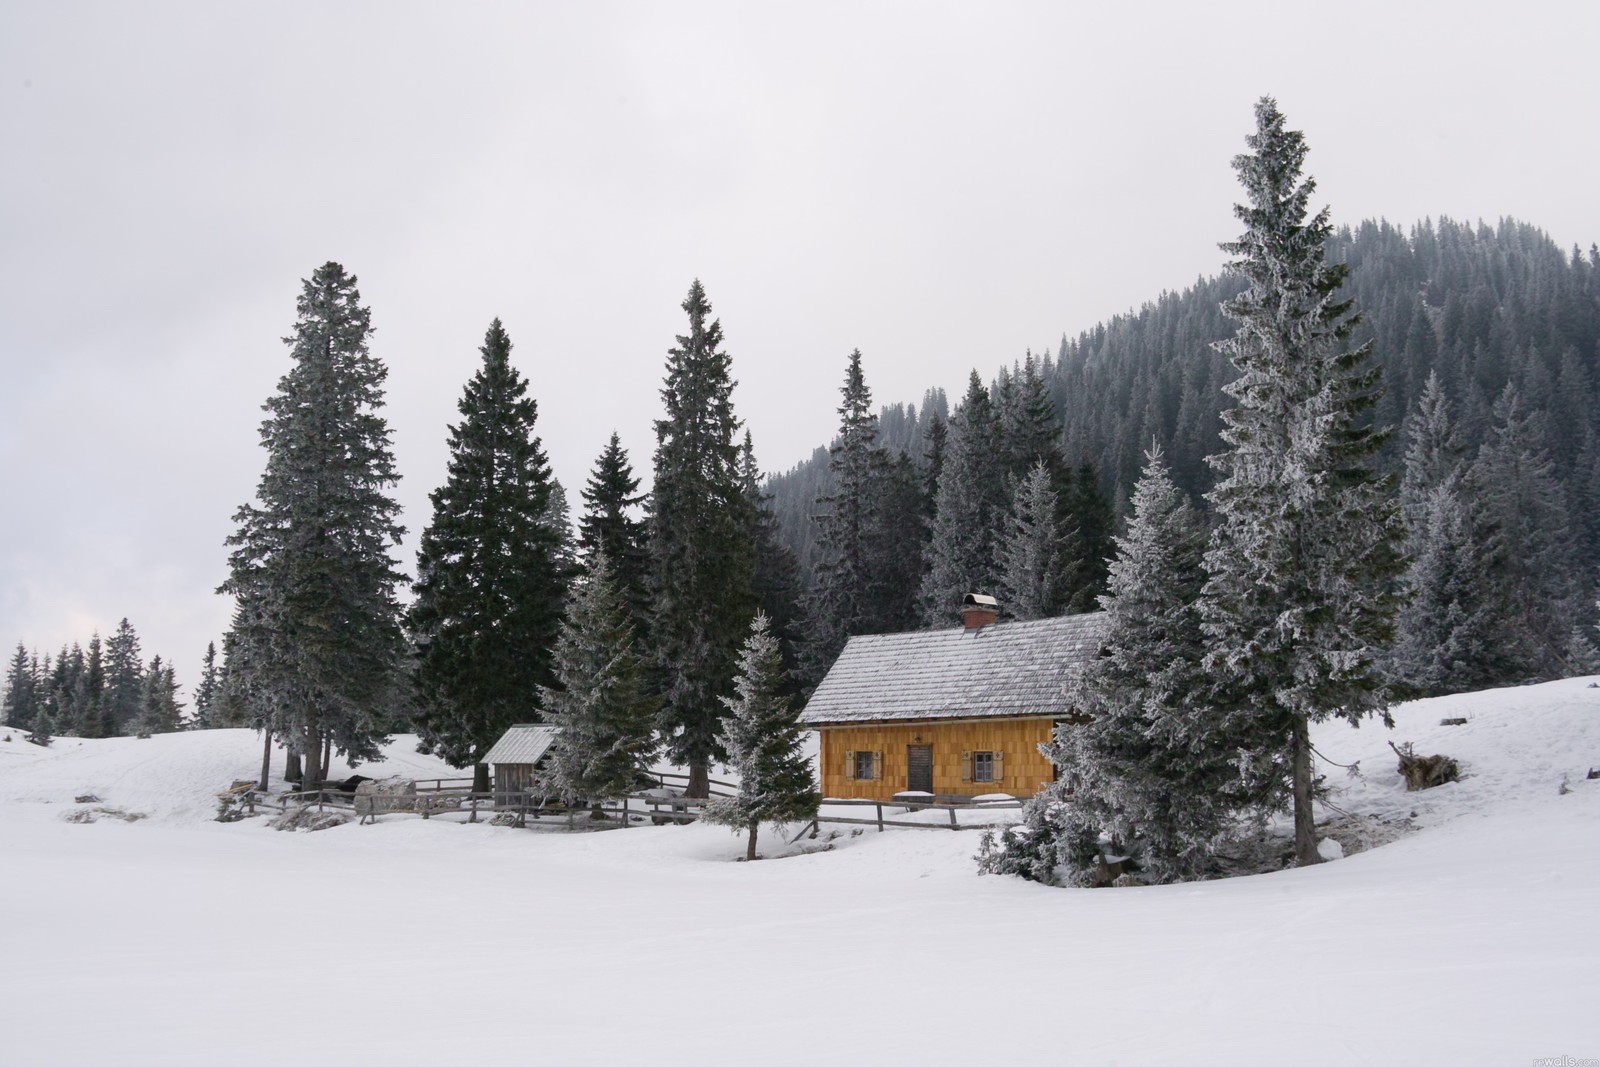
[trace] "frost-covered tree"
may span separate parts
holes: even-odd
[[[155,734],[174,732],[181,728],[181,704],[176,697],[178,688],[172,667],[163,663],[162,658],[157,654],[144,673],[144,690],[141,698],[140,713],[135,725],[137,737],[148,738]]]
[[[105,685],[102,711],[106,724],[106,736],[123,735],[133,729],[141,716],[145,685],[145,679],[139,639],[128,619],[124,617],[104,645]]]
[[[1027,802],[1019,828],[987,837],[979,862],[986,872],[1018,874],[1034,880],[1095,884],[1106,849],[1135,856],[1146,880],[1161,882],[1201,876],[1209,870],[1215,845],[1231,828],[1230,792],[1236,775],[1232,742],[1219,732],[1219,718],[1207,703],[1201,663],[1205,648],[1196,604],[1203,580],[1204,527],[1182,491],[1175,486],[1162,452],[1153,446],[1133,496],[1127,533],[1116,540],[1117,554],[1109,569],[1109,590],[1099,601],[1107,616],[1102,649],[1071,686],[1076,718],[1059,725],[1046,752],[1059,769],[1056,782]]]
[[[421,751],[437,753],[453,766],[474,768],[474,791],[489,790],[488,768],[481,759],[511,724],[538,719],[541,687],[552,682],[551,648],[558,634],[568,575],[562,556],[563,516],[552,515],[553,476],[536,430],[537,408],[526,379],[510,362],[511,343],[499,318],[486,331],[479,368],[466,385],[458,405],[462,420],[449,430],[449,463],[445,483],[430,495],[434,514],[420,541],[415,599],[407,615],[416,647],[414,677],[418,698],[416,725]]]
[[[1059,615],[1067,589],[1068,577],[1061,524],[1059,500],[1050,466],[1042,459],[1035,462],[1017,488],[1001,546],[1000,600],[1003,610],[1020,621]]]
[[[104,738],[114,735],[105,703],[105,661],[102,640],[96,631],[91,637],[86,652],[79,654],[71,672],[72,686],[70,693],[63,693],[64,703],[70,703],[73,732],[85,738]]]
[[[1478,534],[1472,485],[1465,479],[1464,451],[1438,376],[1430,373],[1416,411],[1407,424],[1408,443],[1400,499],[1406,533],[1405,554],[1409,561],[1404,579],[1405,601],[1398,614],[1391,670],[1400,684],[1427,695],[1466,691],[1491,686],[1503,676],[1502,655],[1495,636],[1498,614],[1490,588],[1487,562]]]
[[[962,404],[951,419],[949,439],[938,481],[937,498],[926,554],[926,569],[919,595],[924,625],[931,628],[953,625],[964,594],[996,589],[999,571],[997,547],[1006,510],[1003,469],[997,444],[995,420],[989,393],[974,370]]]
[[[220,591],[236,598],[234,621],[228,640],[229,671],[256,719],[306,759],[306,787],[317,786],[325,738],[353,760],[376,758],[389,715],[404,699],[405,642],[395,588],[403,579],[389,553],[404,532],[396,520],[400,505],[388,494],[398,480],[382,408],[387,368],[369,352],[370,311],[361,305],[355,277],[330,261],[303,282],[290,346],[292,365],[266,403],[261,435],[268,459],[253,502],[238,509],[228,578]]]
[[[19,641],[15,651],[6,669],[4,702],[0,707],[0,721],[17,728],[26,728],[31,726],[39,708],[39,679],[36,659],[30,656],[23,643]]]
[[[1234,739],[1252,756],[1260,800],[1272,806],[1293,801],[1297,863],[1317,863],[1309,723],[1336,716],[1358,723],[1369,714],[1386,712],[1385,686],[1378,658],[1393,636],[1399,531],[1393,498],[1371,463],[1386,434],[1360,420],[1379,396],[1378,369],[1369,363],[1370,347],[1345,344],[1357,317],[1340,292],[1348,269],[1327,261],[1328,210],[1306,217],[1314,182],[1300,175],[1307,149],[1301,132],[1287,130],[1274,100],[1265,97],[1256,105],[1256,130],[1234,164],[1249,201],[1234,208],[1246,231],[1224,247],[1248,288],[1223,308],[1238,324],[1235,336],[1221,346],[1240,374],[1226,389],[1236,405],[1224,413],[1223,452],[1210,458],[1219,480],[1209,497],[1218,520],[1206,557],[1207,581],[1201,609],[1209,647],[1206,662]]]
[[[816,817],[820,800],[808,760],[801,749],[804,730],[797,721],[798,713],[782,690],[786,687],[778,644],[765,615],[757,613],[740,654],[734,696],[721,698],[729,713],[723,724],[721,742],[740,780],[738,794],[708,804],[703,817],[706,821],[747,832],[746,860],[755,861],[760,822],[802,822]]]
[[[860,350],[850,354],[841,396],[839,432],[829,450],[830,491],[817,499],[813,519],[816,526],[818,554],[808,606],[808,675],[818,680],[851,636],[878,631],[879,531],[887,459],[877,443],[878,421],[863,374]]]
[[[612,798],[632,792],[641,774],[648,770],[660,746],[654,731],[657,702],[647,689],[644,663],[636,643],[627,601],[618,585],[603,544],[589,554],[587,574],[576,585],[554,651],[555,684],[540,689],[546,718],[561,731],[552,744],[547,784],[568,802]]]
[[[195,715],[190,723],[190,729],[210,729],[220,726],[218,700],[221,681],[221,668],[218,662],[216,642],[209,642],[203,661],[200,679],[194,694]]]
[[[729,692],[745,620],[754,612],[752,521],[740,471],[739,421],[733,413],[731,359],[722,348],[722,331],[700,282],[696,279],[682,305],[689,318],[689,330],[669,352],[662,396],[667,415],[656,422],[657,443],[649,523],[653,610],[650,631],[655,669],[665,681],[660,725],[670,760],[689,767],[689,796],[708,796],[710,763],[724,756],[718,737],[723,711],[719,698]]]
[[[741,450],[741,478],[751,523],[750,538],[753,550],[752,590],[758,610],[765,613],[771,622],[772,632],[779,640],[786,672],[791,671],[798,658],[801,623],[801,593],[798,564],[792,552],[782,543],[777,530],[778,524],[755,457],[751,433],[746,429]]]
[[[1541,420],[1523,401],[1517,387],[1508,383],[1493,406],[1493,424],[1470,472],[1485,529],[1486,549],[1490,557],[1492,591],[1504,619],[1496,638],[1506,657],[1504,682],[1517,683],[1560,677],[1568,673],[1567,650],[1573,628],[1593,620],[1592,581],[1576,566],[1574,532],[1561,488],[1554,476],[1554,466],[1544,442]]]

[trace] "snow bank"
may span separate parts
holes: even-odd
[[[1600,760],[1600,692],[1579,681],[1422,702],[1397,709],[1398,728],[1322,726],[1314,737],[1326,758],[1362,764],[1363,778],[1335,781],[1340,818],[1394,817],[1422,827],[1391,844],[1313,868],[1195,885],[1071,891],[975,874],[975,833],[839,828],[790,848],[764,827],[761,852],[785,858],[743,865],[743,839],[715,826],[663,826],[570,835],[395,816],[312,834],[273,834],[261,821],[210,823],[211,793],[256,769],[260,748],[250,732],[76,743],[26,758],[0,756],[0,913],[17,918],[0,929],[0,1062],[26,1064],[196,1064],[260,1058],[264,1048],[315,1047],[321,1059],[436,1064],[483,1058],[570,1064],[760,1062],[966,1063],[975,1056],[1027,1063],[1526,1063],[1544,1057],[1600,1055],[1600,907],[1600,783],[1582,775]],[[1405,794],[1387,740],[1461,759],[1464,780],[1426,793]],[[58,817],[87,788],[117,807],[148,809],[143,822],[69,825]],[[401,744],[378,771],[433,778]]]

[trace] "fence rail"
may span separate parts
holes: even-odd
[[[524,826],[529,818],[563,817],[572,829],[580,816],[595,821],[616,821],[624,828],[634,818],[659,824],[696,822],[705,806],[718,797],[690,798],[677,795],[635,794],[582,807],[547,803],[547,798],[524,794],[509,796],[503,793],[437,789],[410,794],[355,794],[332,788],[300,792],[270,793],[249,789],[242,798],[248,812],[255,814],[257,804],[286,813],[290,804],[360,812],[363,822],[385,814],[417,814],[427,819],[437,815],[467,813],[472,824],[478,822],[480,811],[490,815],[512,814],[517,826]],[[881,832],[888,828],[973,830],[989,823],[959,822],[958,813],[1021,809],[1021,799],[977,799],[942,797],[923,800],[822,799],[820,808],[873,808],[872,817],[821,814],[806,824],[793,840],[825,823],[876,827]],[[906,815],[929,811],[947,811],[949,822],[911,821],[895,816],[897,811]]]

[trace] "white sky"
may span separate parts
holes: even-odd
[[[1311,145],[1309,168],[1336,220],[1517,217],[1545,228],[1564,246],[1600,241],[1600,159],[1593,45],[1600,37],[1600,4],[1523,4],[722,4],[75,3],[4,0],[0,27],[0,651],[22,640],[47,652],[129,616],[150,653],[174,658],[184,683],[227,622],[224,539],[261,473],[260,406],[284,371],[299,281],[329,258],[355,272],[378,329],[373,350],[390,365],[389,410],[410,537],[400,557],[407,569],[447,459],[445,432],[490,318],[503,318],[540,406],[540,433],[573,502],[613,427],[648,480],[665,352],[685,320],[678,305],[694,276],[705,281],[741,382],[735,398],[766,469],[786,469],[830,437],[847,353],[860,346],[877,401],[917,401],[929,385],[958,392],[974,365],[983,373],[1220,267],[1217,242],[1234,236],[1232,156],[1242,149],[1254,99],[1270,92]]]

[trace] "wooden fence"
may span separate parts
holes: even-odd
[[[251,790],[243,798],[247,811],[254,815],[257,804],[286,812],[290,804],[315,805],[318,811],[333,810],[360,811],[363,822],[383,814],[419,814],[425,819],[448,813],[468,813],[468,822],[477,823],[480,811],[490,816],[512,814],[517,826],[525,826],[528,819],[561,818],[574,830],[579,819],[614,822],[624,828],[634,819],[650,819],[654,824],[693,822],[700,817],[701,809],[718,796],[702,799],[674,795],[636,794],[583,807],[546,803],[544,798],[525,795],[512,800],[498,793],[437,789],[410,794],[365,794],[358,799],[372,804],[357,804],[357,795],[336,789],[274,794]],[[888,828],[959,830],[981,828],[992,823],[960,822],[957,814],[1020,809],[1022,801],[1014,798],[976,800],[962,797],[936,797],[925,800],[822,799],[820,809],[856,809],[859,813],[821,814],[804,825],[792,841],[827,824],[874,826],[881,832]],[[908,820],[903,816],[930,811],[947,812],[949,821]],[[862,809],[873,809],[870,818]]]

